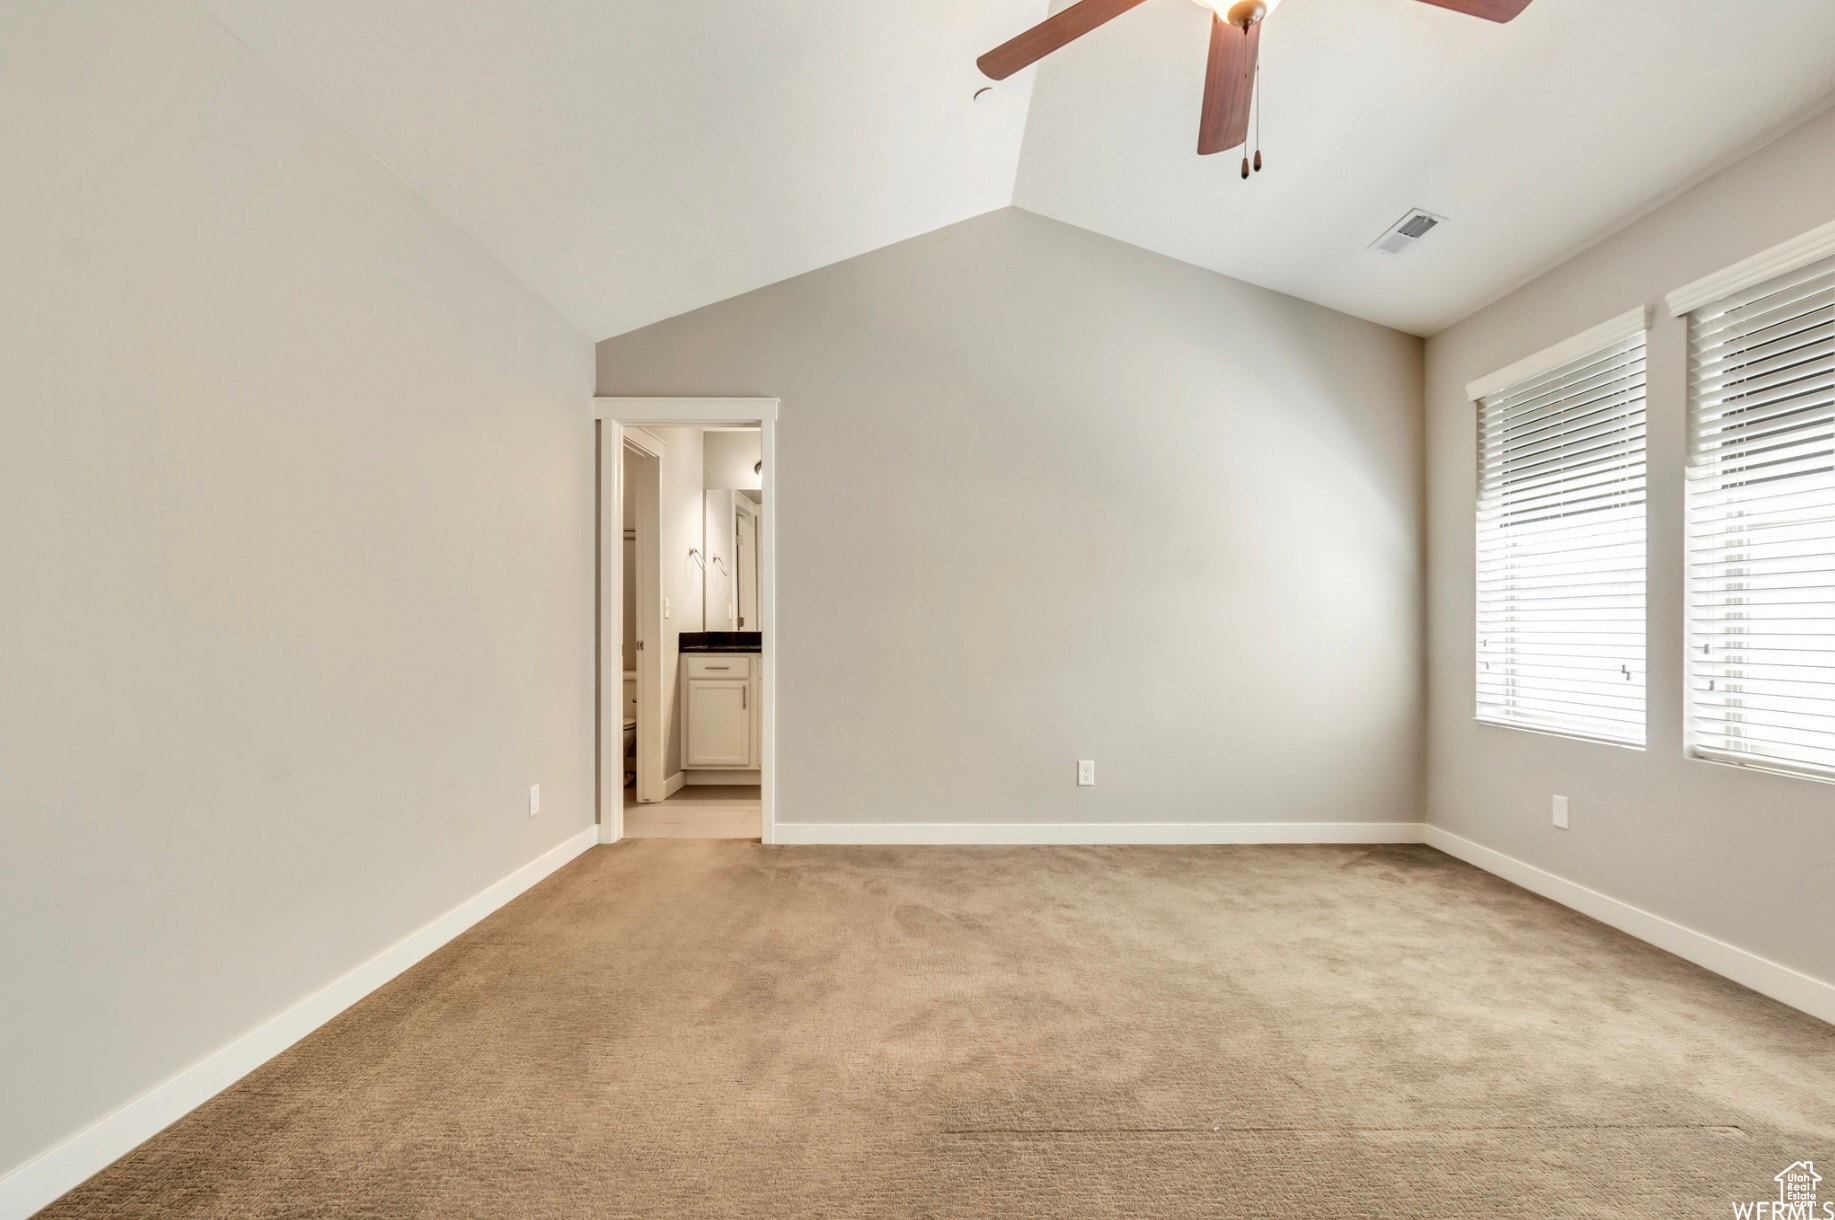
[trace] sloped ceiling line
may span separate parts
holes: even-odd
[[[1209,10],[1187,0],[1150,0],[982,95],[975,57],[1047,15],[1043,0],[924,0],[924,4],[732,0],[546,0],[529,6],[477,0],[198,0],[264,60],[592,337],[608,337],[1009,204],[1415,334],[1437,331],[1697,174],[1818,109],[1835,91],[1835,5],[1825,0],[1745,0],[1730,21],[1723,0],[1537,0],[1510,25],[1496,25],[1412,0],[1284,0],[1262,38],[1265,172],[1242,182],[1236,157],[1194,155]],[[1450,219],[1405,256],[1376,253],[1368,244],[1412,206]]]

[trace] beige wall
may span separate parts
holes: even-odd
[[[229,1042],[591,824],[591,351],[589,342],[184,0],[26,2],[0,5],[0,626],[0,1175]],[[541,783],[543,814],[527,817],[527,786]]]
[[[756,429],[740,431],[709,431],[704,434],[705,472],[706,487],[710,489],[760,489],[762,481],[761,473],[754,469],[762,457],[761,435]]]
[[[1428,347],[1430,515],[1430,820],[1438,826],[1724,941],[1826,980],[1835,976],[1835,787],[1690,760],[1683,754],[1683,465],[1685,457],[1686,332],[1660,305],[1664,293],[1835,218],[1835,112],[1830,112],[1702,183],[1616,235],[1431,340]],[[1465,382],[1645,303],[1656,308],[1649,344],[1649,748],[1635,751],[1480,725],[1473,722],[1475,414],[1461,390]],[[1572,830],[1551,827],[1550,797],[1571,797]]]
[[[1009,208],[599,344],[600,393],[781,396],[778,498],[779,818],[785,821],[1418,821],[1421,812],[1421,341]],[[1076,759],[1097,759],[1099,786],[1075,787]]]

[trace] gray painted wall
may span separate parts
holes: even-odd
[[[1835,974],[1835,787],[1686,759],[1683,753],[1683,465],[1685,457],[1686,327],[1660,305],[1665,293],[1835,218],[1835,112],[1829,112],[1704,182],[1634,224],[1428,342],[1430,550],[1430,821],[1462,836],[1827,981]],[[1476,724],[1473,720],[1475,412],[1462,393],[1464,383],[1644,303],[1656,308],[1649,344],[1649,747],[1641,752]],[[1572,830],[1552,828],[1549,798],[1558,792],[1572,799]]]
[[[1419,821],[1421,806],[1422,441],[1420,340],[1009,208],[600,343],[600,394],[779,396],[779,819],[783,821],[936,822]],[[1097,759],[1099,786],[1075,787],[1076,759]]]
[[[255,1027],[591,823],[591,344],[188,2],[0,5],[0,583],[0,1174]],[[527,817],[527,786],[540,782],[544,812]]]

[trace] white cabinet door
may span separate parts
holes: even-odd
[[[752,713],[749,680],[690,678],[687,682],[685,768],[746,766],[752,763]]]

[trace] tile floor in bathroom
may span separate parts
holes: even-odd
[[[756,785],[698,785],[685,787],[661,803],[638,804],[632,787],[625,788],[624,835],[628,838],[720,838],[759,839],[761,834],[761,811],[760,788]]]

